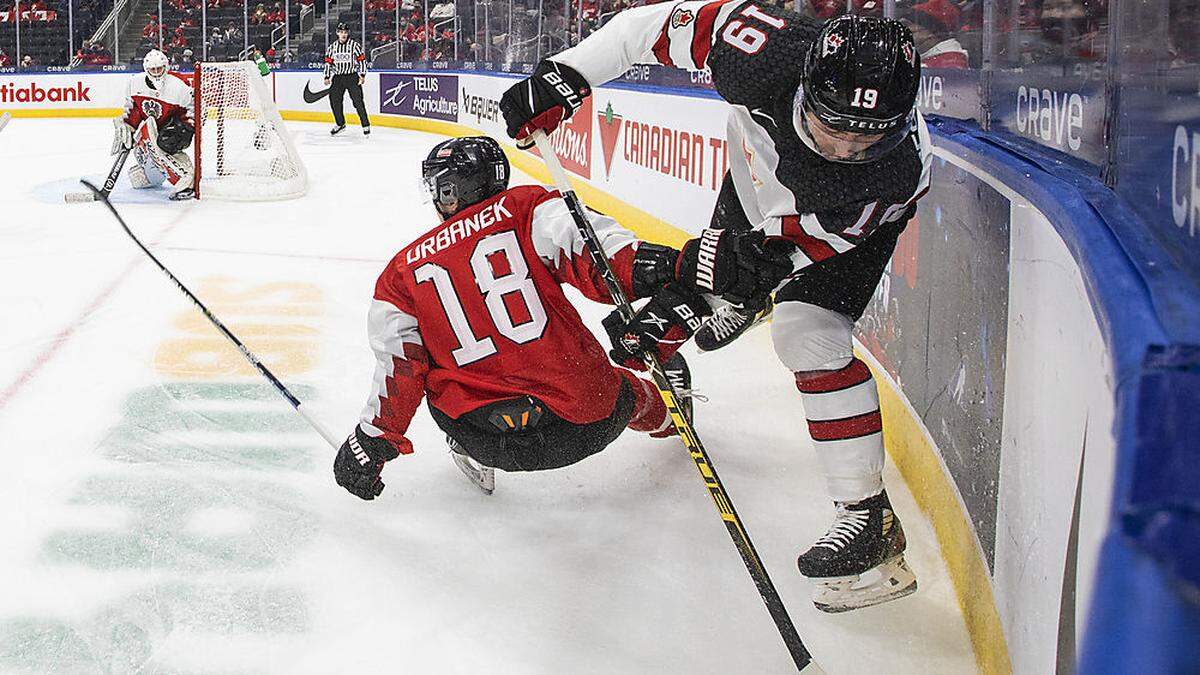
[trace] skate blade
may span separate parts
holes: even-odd
[[[817,585],[813,598],[814,607],[826,613],[841,613],[885,603],[911,595],[917,591],[917,580],[902,555],[885,562],[860,575],[815,580]]]
[[[493,494],[495,487],[495,473],[493,468],[480,465],[467,456],[451,451],[451,457],[455,464],[467,479],[487,495]]]

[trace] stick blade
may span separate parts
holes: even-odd
[[[83,192],[78,192],[74,193],[68,193],[64,194],[64,201],[67,203],[82,203],[95,201],[96,199],[95,195],[90,192],[85,193]]]

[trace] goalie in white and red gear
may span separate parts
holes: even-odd
[[[114,155],[125,149],[131,149],[134,161],[128,173],[132,186],[140,189],[160,186],[165,182],[173,186],[172,199],[188,198],[192,191],[193,166],[191,160],[183,150],[191,143],[194,128],[192,88],[186,76],[170,72],[168,59],[161,51],[151,50],[143,59],[144,72],[130,78],[126,90],[123,115],[114,121],[115,132],[112,151]]]
[[[609,445],[626,427],[655,435],[670,435],[671,420],[654,384],[613,365],[561,288],[569,284],[593,301],[611,304],[610,296],[566,205],[557,192],[534,184],[507,189],[509,165],[497,142],[486,137],[447,140],[436,147],[422,166],[426,184],[444,221],[398,253],[379,277],[368,319],[370,342],[377,359],[373,389],[356,429],[339,452],[334,471],[338,483],[362,499],[373,499],[384,487],[378,477],[385,461],[414,451],[406,430],[422,399],[427,399],[432,417],[464,453],[485,466],[511,471],[552,469],[577,462]],[[654,296],[673,276],[674,250],[641,242],[610,218],[593,216],[594,229],[628,297]],[[690,386],[683,359],[676,355],[666,367]]]

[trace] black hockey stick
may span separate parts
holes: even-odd
[[[677,432],[694,461],[737,549],[765,604],[798,670],[806,675],[825,673],[814,661],[801,639],[771,579],[715,469],[688,415],[678,404],[678,397],[665,375],[656,355],[647,353],[645,360],[647,368],[670,414]],[[554,182],[563,197],[584,241],[594,265],[599,271],[614,303],[624,319],[629,320],[635,313],[616,276],[578,197],[574,192],[547,136],[539,130],[533,137]]]
[[[127,234],[133,241],[175,285],[181,291],[187,296],[202,313],[276,389],[293,407],[308,424],[336,450],[340,447],[340,443],[327,428],[309,414],[303,407],[302,403],[205,305],[152,253],[130,229],[122,217],[108,199],[108,193],[86,180],[79,181],[89,189],[94,200],[103,202]]]
[[[80,181],[93,192],[65,193],[64,200],[68,203],[78,203],[95,201],[102,198],[105,202],[114,188],[124,165],[132,149],[126,148],[121,151],[116,158],[101,190],[98,190],[88,182]]]

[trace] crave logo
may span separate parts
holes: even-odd
[[[727,144],[724,139],[709,137],[699,131],[674,128],[643,122],[617,114],[610,102],[598,117],[598,127],[605,169],[605,179],[611,182],[615,160],[619,156],[627,163],[714,191],[718,190],[728,164]]]
[[[570,119],[559,127],[548,137],[565,169],[586,178],[591,178],[593,98],[588,97]]]
[[[457,121],[459,105],[457,96],[458,78],[452,75],[428,75],[394,74],[382,73],[380,77],[380,109],[383,113],[404,115],[449,121]]]
[[[1016,95],[1016,124],[1017,130],[1045,143],[1072,150],[1080,150],[1084,123],[1084,99],[1079,93],[1054,91],[1049,89],[1020,86]]]
[[[1171,205],[1174,224],[1180,228],[1186,228],[1189,236],[1195,237],[1200,225],[1200,132],[1192,131],[1182,125],[1178,125],[1175,130],[1171,166]]]
[[[13,83],[0,84],[0,103],[84,102],[91,102],[90,93],[90,87],[85,86],[81,80],[73,86],[40,87],[36,81],[28,84],[20,85]]]

